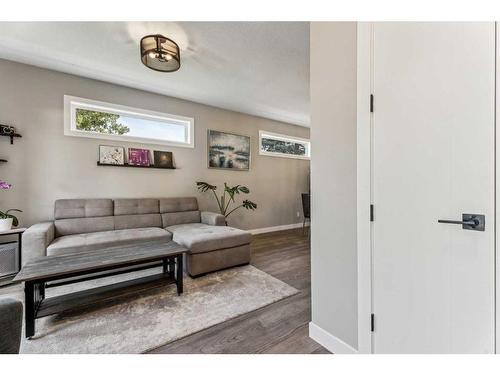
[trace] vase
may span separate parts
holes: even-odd
[[[9,231],[12,227],[13,220],[12,218],[9,218],[5,219],[0,219],[0,232],[5,231]]]

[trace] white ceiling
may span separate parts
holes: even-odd
[[[309,127],[309,23],[301,22],[68,22],[0,22],[0,58],[11,60],[163,94],[223,108]],[[139,43],[142,36],[153,33],[162,34],[175,40],[181,48],[181,69],[173,73],[160,73],[147,68],[140,62]]]

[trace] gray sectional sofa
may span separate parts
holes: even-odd
[[[22,259],[24,264],[32,259],[48,256],[104,249],[111,246],[152,241],[175,241],[188,249],[186,264],[186,269],[191,276],[197,276],[210,272],[230,267],[249,263],[251,235],[245,231],[225,226],[224,215],[207,212],[199,212],[197,198],[182,198],[138,199],[64,199],[55,201],[54,220],[33,225],[23,235]]]

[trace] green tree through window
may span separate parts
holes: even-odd
[[[76,127],[78,130],[110,134],[115,134],[122,135],[127,133],[131,130],[125,125],[118,123],[118,120],[120,116],[115,114],[81,109],[76,109]]]

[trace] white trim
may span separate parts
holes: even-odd
[[[495,73],[495,98],[496,102],[495,109],[495,133],[496,137],[495,142],[495,220],[495,257],[496,261],[495,268],[495,353],[500,354],[500,269],[500,238],[499,234],[500,228],[500,209],[497,204],[500,196],[500,185],[497,180],[500,175],[500,151],[499,147],[500,143],[500,132],[497,125],[498,123],[498,117],[500,114],[500,95],[499,91],[500,83],[500,50],[498,44],[500,40],[500,26],[498,22],[495,23],[496,34],[495,41],[496,64]]]
[[[194,148],[194,118],[164,113],[137,108],[72,96],[64,95],[64,135],[117,141],[124,142],[128,142],[163,145],[168,146]],[[104,112],[110,113],[143,119],[174,123],[185,126],[187,130],[185,142],[179,142],[148,138],[109,134],[95,133],[85,131],[77,130],[75,121],[77,108],[81,108],[91,110],[100,110]]]
[[[360,22],[357,26],[357,241],[357,245],[358,319],[358,353],[368,354],[373,352],[370,316],[372,312],[372,261],[371,257],[372,251],[371,247],[372,227],[370,220],[370,204],[372,204],[371,183],[371,169],[372,137],[371,133],[372,125],[372,115],[369,110],[370,106],[370,96],[372,92],[371,63],[371,44],[373,32],[372,23]]]
[[[312,322],[309,322],[309,337],[324,347],[331,352],[335,354],[356,354],[359,352],[351,346],[335,336],[330,334],[328,332]]]
[[[267,233],[272,232],[286,230],[300,228],[304,225],[303,224],[302,222],[300,223],[296,223],[292,224],[282,225],[270,227],[259,228],[247,230],[249,232],[254,235],[257,234]],[[306,227],[310,226],[310,222],[306,222]]]
[[[306,160],[310,160],[311,148],[311,144],[309,139],[291,136],[270,132],[262,130],[259,130],[259,155],[278,157],[290,158]],[[270,152],[262,150],[262,140],[263,134],[269,138],[286,141],[297,141],[297,143],[301,143],[305,144],[306,150],[306,155],[304,156],[295,155],[276,152]]]

